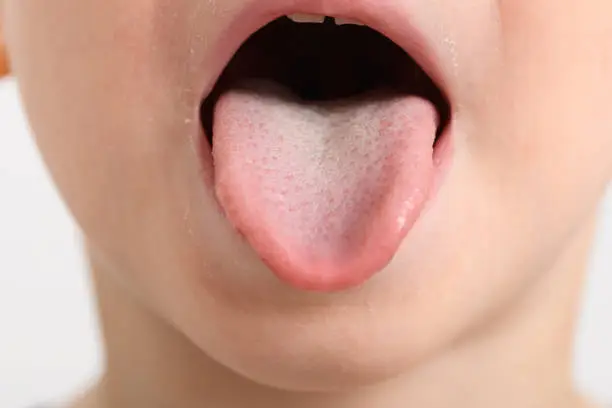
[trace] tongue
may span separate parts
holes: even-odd
[[[217,196],[226,216],[279,279],[301,290],[326,291],[342,290],[361,284],[390,262],[404,237],[417,219],[428,196],[433,176],[432,152],[438,118],[436,110],[430,102],[416,96],[374,95],[338,102],[306,103],[278,86],[260,84],[229,91],[222,96],[215,109],[214,136],[215,186]]]

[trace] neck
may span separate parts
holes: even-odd
[[[546,273],[506,311],[497,315],[487,327],[483,327],[400,377],[386,383],[339,394],[307,394],[291,393],[260,386],[231,372],[210,359],[179,333],[151,312],[126,291],[92,258],[107,349],[107,367],[106,374],[95,394],[99,401],[94,405],[105,408],[150,407],[212,407],[235,408],[247,407],[286,408],[316,407],[323,408],[400,407],[404,408],[507,407],[567,407],[579,405],[572,386],[572,358],[574,323],[579,302],[583,272],[587,263],[593,228],[589,225],[569,246],[551,270]]]

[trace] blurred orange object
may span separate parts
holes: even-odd
[[[10,71],[9,66],[7,51],[2,37],[0,33],[0,77],[2,77],[8,75]]]

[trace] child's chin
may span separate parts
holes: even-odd
[[[381,309],[365,312],[358,307],[353,310],[334,307],[305,314],[246,312],[240,315],[232,313],[207,319],[206,325],[183,327],[185,333],[204,355],[228,370],[228,375],[238,374],[237,380],[245,379],[249,382],[287,391],[310,392],[337,392],[384,383],[410,372],[422,361],[441,348],[451,335],[448,329],[451,325],[434,326],[428,321],[407,317],[405,313]]]
[[[375,348],[367,353],[357,354],[353,351],[334,352],[325,349],[326,345],[314,346],[308,354],[293,350],[280,344],[260,345],[250,350],[230,350],[217,357],[226,368],[251,382],[276,389],[293,392],[341,392],[388,382],[409,371],[413,362],[407,353],[396,353],[388,350]],[[351,345],[347,345],[347,349],[351,349]]]

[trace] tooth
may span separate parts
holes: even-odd
[[[335,23],[338,25],[352,25],[363,26],[364,24],[358,21],[349,19],[341,18],[335,18]]]
[[[291,20],[297,23],[323,23],[325,19],[325,16],[309,14],[304,14],[296,13],[298,14],[293,14],[288,16]]]

